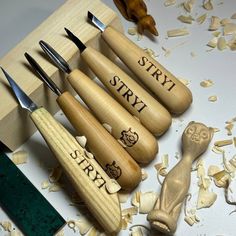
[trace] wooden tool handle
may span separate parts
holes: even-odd
[[[88,110],[84,107],[68,92],[64,92],[62,95],[57,98],[57,102],[71,123],[80,135],[83,135],[87,138],[88,146],[91,151],[95,156],[97,160],[110,177],[116,179],[123,189],[130,190],[137,186],[141,179],[141,170],[137,163],[131,157],[119,144],[109,133],[97,120]]]
[[[99,52],[92,48],[87,47],[81,55],[93,71],[98,77],[102,82],[122,105],[132,114],[137,117],[144,126],[152,133],[156,135],[160,135],[164,133],[169,127],[171,123],[171,117],[168,111],[156,100],[146,91],[132,79],[123,71],[111,61]]]
[[[112,127],[112,131],[111,134],[118,140],[122,143],[126,151],[138,162],[143,163],[147,163],[153,160],[158,150],[157,142],[154,136],[144,127],[126,110],[106,92],[93,81],[82,72],[79,70],[74,70],[69,74],[68,79],[70,83],[75,90],[83,100],[86,104],[93,112],[102,124],[106,123]]]
[[[94,216],[107,232],[118,232],[121,224],[121,214],[120,205],[116,194],[109,194],[106,189],[106,184],[109,180],[109,178],[106,174],[95,161],[86,157],[84,150],[70,133],[61,125],[42,107],[31,113],[31,118],[42,135],[50,148],[55,155],[65,171],[79,195],[84,201]]]
[[[159,63],[147,54],[144,50],[139,47],[125,36],[111,27],[107,27],[101,35],[108,44],[120,58],[140,79],[149,89],[155,93],[155,94],[171,113],[180,114],[184,112],[190,105],[192,101],[192,95],[189,89],[183,84],[172,74]]]

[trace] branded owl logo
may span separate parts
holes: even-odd
[[[105,172],[107,173],[110,178],[118,179],[121,176],[122,172],[121,168],[117,165],[116,164],[115,160],[114,162],[113,160],[112,164],[108,165],[110,164],[106,164]]]
[[[131,146],[135,145],[139,138],[138,134],[136,132],[132,132],[130,127],[126,132],[125,130],[121,132],[121,136],[122,135],[120,139],[127,147],[133,147]]]

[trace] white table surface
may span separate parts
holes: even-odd
[[[207,168],[210,164],[222,165],[222,157],[212,152],[211,148],[215,140],[230,138],[224,128],[225,122],[236,116],[235,90],[236,86],[235,72],[236,60],[236,53],[227,49],[222,52],[216,49],[210,52],[206,52],[209,48],[205,45],[212,37],[211,32],[207,31],[210,20],[210,16],[214,15],[224,18],[229,18],[236,10],[236,0],[213,0],[214,10],[208,12],[208,17],[205,23],[201,25],[194,23],[190,25],[185,25],[176,19],[180,14],[184,14],[183,8],[176,6],[183,1],[177,0],[177,5],[169,7],[163,7],[163,1],[147,0],[146,2],[150,13],[154,16],[157,23],[160,36],[152,40],[145,36],[138,42],[136,37],[127,34],[127,29],[133,26],[133,23],[122,20],[125,31],[128,37],[142,47],[150,48],[156,52],[158,61],[178,77],[189,80],[189,87],[193,94],[193,103],[190,109],[181,116],[173,119],[173,124],[166,134],[159,138],[160,151],[155,160],[145,168],[149,175],[148,179],[141,183],[135,190],[160,192],[160,186],[157,181],[156,174],[153,165],[158,162],[163,154],[169,154],[169,171],[177,162],[175,152],[181,152],[180,143],[182,132],[188,123],[193,120],[202,122],[210,126],[219,128],[220,132],[216,133],[208,150],[202,157]],[[0,58],[13,47],[50,14],[64,1],[60,0],[19,0],[0,0]],[[70,198],[70,188],[53,193],[41,189],[41,182],[48,178],[49,168],[56,166],[56,162],[39,133],[37,132],[20,148],[29,151],[29,159],[27,164],[18,166],[39,190],[66,220],[79,219],[78,213],[79,209],[75,207],[69,206]],[[196,236],[236,236],[236,214],[228,215],[236,208],[225,202],[223,189],[219,189],[212,183],[210,189],[217,194],[217,199],[213,206],[208,209],[202,209],[197,211],[200,222],[191,227],[183,221],[184,215],[183,210],[180,216],[175,236],[183,236],[187,235]],[[166,38],[166,30],[186,27],[190,30],[190,35],[176,38]],[[196,173],[193,172],[190,192],[193,196],[189,206],[195,206],[198,191]],[[200,15],[206,12],[201,6],[202,0],[196,1],[192,16]],[[149,226],[145,215],[136,215],[132,224],[144,224]],[[202,88],[199,83],[206,78],[214,81],[214,85],[209,88]],[[231,159],[236,152],[235,146],[225,147],[227,159]],[[55,117],[66,126],[72,128],[60,111]],[[64,232],[66,236],[80,235],[65,227]],[[207,100],[210,95],[218,95],[218,101],[212,103]],[[9,219],[0,208],[0,222]],[[112,0],[103,0],[103,1],[117,12]],[[162,47],[172,49],[170,56],[165,56]],[[125,236],[129,234],[129,230],[121,231],[119,235]],[[0,235],[7,235],[7,233],[0,229]],[[129,200],[122,208],[130,206]],[[233,129],[233,136],[236,135],[236,131]],[[191,51],[195,56],[191,57]],[[44,165],[40,165],[43,161]]]

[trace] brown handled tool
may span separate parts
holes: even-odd
[[[57,101],[60,107],[67,117],[73,126],[80,135],[84,135],[87,139],[88,147],[95,156],[97,160],[110,177],[116,179],[123,189],[134,189],[141,180],[141,170],[137,163],[131,157],[107,131],[88,110],[84,107],[68,92],[62,93],[56,85],[46,74],[40,66],[30,55],[26,53],[25,55],[27,59],[32,66],[40,76],[40,77],[49,87],[53,91],[58,95]]]
[[[116,65],[106,57],[96,50],[90,47],[86,47],[73,33],[66,29],[66,31],[71,40],[75,43],[80,50],[81,56],[86,62],[92,70],[102,82],[122,105],[132,114],[137,117],[144,126],[151,132],[156,135],[161,135],[168,129],[171,124],[171,117],[168,111],[156,100],[145,90],[132,79],[122,70]]]
[[[5,75],[9,82],[21,106],[31,112],[30,116],[36,126],[44,138],[51,150],[53,152],[64,169],[70,180],[78,193],[87,205],[91,212],[94,216],[107,232],[111,233],[118,232],[121,226],[121,213],[119,201],[116,193],[111,194],[107,191],[106,186],[109,183],[110,179],[94,159],[88,158],[85,154],[85,150],[81,147],[73,136],[58,122],[43,108],[38,108],[37,106],[21,89],[7,73],[7,72],[3,70]]]
[[[103,125],[105,123],[112,127],[111,133],[122,145],[129,154],[138,162],[143,163],[147,163],[153,160],[158,150],[157,142],[154,136],[139,122],[113,98],[99,86],[93,81],[83,73],[77,69],[72,71],[66,61],[49,45],[43,41],[40,41],[40,45],[45,52],[62,71],[69,74],[67,78],[69,82],[86,104],[93,112]]]
[[[191,175],[192,162],[198,158],[201,154],[205,152],[212,138],[213,134],[213,129],[206,127],[203,123],[190,122],[186,128],[182,136],[182,144],[183,158],[167,175],[162,186],[160,197],[153,210],[148,214],[147,218],[150,222],[152,226],[162,232],[173,234],[175,231],[177,226],[177,222],[183,202],[186,197],[190,185]]]
[[[159,63],[151,57],[144,52],[144,50],[139,47],[131,41],[124,35],[117,31],[113,28],[105,25],[90,12],[88,12],[88,17],[92,22],[95,25],[102,31],[102,37],[119,57],[139,78],[158,98],[167,108],[170,112],[176,114],[180,114],[184,112],[190,105],[192,101],[192,95],[189,89],[183,84],[172,74]]]

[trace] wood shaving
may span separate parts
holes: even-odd
[[[138,213],[138,207],[134,206],[133,207],[127,208],[122,210],[122,216],[129,214],[132,215],[137,215]]]
[[[4,222],[0,222],[0,226],[2,226],[3,230],[6,231],[11,232],[12,230],[12,223],[9,221],[2,221]]]
[[[182,83],[187,86],[189,85],[189,81],[186,79],[182,78],[178,78],[178,80]]]
[[[205,189],[200,187],[198,196],[197,205],[197,209],[206,208],[208,208],[213,205],[217,198],[217,197],[216,193],[212,192],[211,192],[207,189]]]
[[[13,153],[12,156],[12,160],[15,165],[19,165],[22,164],[27,163],[28,155],[28,153],[27,152],[23,150],[19,150],[19,151]]]
[[[175,5],[176,4],[176,0],[165,0],[164,5],[164,6],[169,7],[167,6]]]
[[[223,34],[225,35],[229,35],[236,34],[236,24],[234,23],[228,23],[227,25],[226,23],[223,29]]]
[[[121,188],[121,187],[115,179],[109,179],[111,180],[107,181],[105,186],[107,191],[112,194],[118,192]]]
[[[206,13],[202,15],[197,18],[196,21],[198,24],[203,24],[205,21],[207,17],[207,13]]]
[[[50,174],[49,175],[49,180],[51,183],[55,183],[58,182],[62,175],[63,171],[61,167],[60,166],[56,166],[58,167],[53,168]]]
[[[90,159],[94,159],[94,155],[90,152],[85,149],[84,148],[84,153],[87,158]]]
[[[193,7],[194,3],[195,5],[195,0],[188,0],[184,2],[183,5],[185,10],[190,13],[192,11]]]
[[[57,233],[56,232],[55,236],[64,236],[64,232],[63,229],[61,230]]]
[[[132,28],[128,28],[128,34],[133,35],[137,35],[138,31],[137,33],[137,28],[135,27],[130,27]]]
[[[98,231],[97,230],[95,227],[92,227],[88,233],[87,236],[97,236]]]
[[[133,227],[131,230],[131,236],[144,236],[142,231],[141,227]]]
[[[220,168],[219,167],[214,165],[210,165],[208,169],[208,173],[206,174],[210,177],[213,177],[216,173],[220,172]]]
[[[140,202],[139,209],[139,213],[143,214],[147,214],[148,213],[153,209],[158,198],[158,194],[155,192],[151,191],[149,192],[141,193],[140,196]]]
[[[119,202],[122,203],[126,203],[129,198],[130,194],[129,193],[119,192],[118,194]]]
[[[230,39],[227,43],[228,47],[232,50],[230,51],[235,51],[236,49],[236,36],[234,35],[231,40]]]
[[[77,136],[75,137],[78,143],[79,143],[82,148],[85,148],[87,142],[87,138],[84,136]]]
[[[236,146],[236,137],[233,137],[233,141],[235,148]]]
[[[226,49],[227,45],[226,41],[224,37],[220,37],[218,40],[217,44],[217,48],[221,51],[225,49]]]
[[[185,222],[189,224],[191,226],[195,224],[196,223],[200,222],[200,220],[197,216],[196,214],[193,214],[185,216],[184,221],[185,219]]]
[[[229,140],[220,140],[215,142],[214,145],[220,147],[221,147],[233,144],[233,140],[231,139],[227,139]]]
[[[183,23],[192,24],[192,22],[195,20],[192,18],[193,17],[189,15],[189,16],[180,15],[177,19]]]
[[[212,151],[217,154],[221,154],[225,151],[224,150],[216,146],[213,146]]]
[[[91,222],[85,218],[82,218],[82,219],[75,221],[73,222],[75,222],[75,226],[78,227],[79,231],[79,232],[81,235],[85,235],[93,226]]]
[[[214,82],[212,80],[208,79],[206,80],[204,80],[200,82],[200,86],[204,87],[205,88],[210,87],[214,85]]]
[[[148,178],[148,174],[142,167],[141,171],[142,177],[142,181],[144,181]]]
[[[168,161],[169,163],[168,159],[168,157],[169,159],[168,154],[166,154],[162,156],[162,162],[160,163],[155,164],[154,166],[157,171],[157,174],[162,176],[166,176],[167,175],[167,171],[166,170],[168,167]]]
[[[166,49],[166,48],[162,46],[162,50],[165,52],[164,56],[167,57],[171,54],[171,50],[170,49]]]
[[[228,181],[230,178],[230,177],[229,173],[224,170],[222,170],[218,172],[213,175],[215,185],[218,187],[222,188],[226,188]]]
[[[48,189],[50,193],[51,192],[57,192],[61,190],[62,186],[57,183],[54,183],[50,185]]]
[[[191,57],[195,58],[197,56],[195,52],[192,52],[190,53]]]
[[[141,192],[139,191],[138,191],[134,193],[131,199],[131,203],[134,207],[135,206],[139,207],[140,203],[140,196]]]
[[[204,0],[203,7],[204,9],[209,10],[213,10],[213,5],[211,0]]]
[[[231,23],[231,20],[227,18],[225,18],[220,21],[220,22],[222,26],[226,26],[224,25]]]
[[[216,32],[212,32],[212,35],[215,37],[220,37],[218,36],[222,33],[218,31],[214,31]]]
[[[208,100],[208,101],[212,102],[216,102],[218,98],[217,97],[216,95],[213,95],[209,97]]]
[[[187,28],[181,28],[179,29],[175,29],[167,31],[167,36],[170,37],[175,37],[189,35],[189,32]]]
[[[153,50],[149,48],[144,48],[143,50],[150,56],[153,58],[156,58],[157,56]],[[138,120],[140,119],[136,117]]]
[[[221,26],[220,22],[220,18],[216,16],[212,16],[211,18],[211,22],[208,30],[210,31],[214,31],[219,29],[218,28]]]
[[[110,133],[112,133],[112,128],[109,124],[105,123],[104,122],[103,127]]]
[[[232,130],[234,126],[234,124],[232,123],[227,125],[226,124],[225,128],[228,132],[227,133],[228,136],[232,135]]]
[[[231,17],[231,19],[236,19],[236,13],[234,13]]]
[[[50,186],[50,182],[47,180],[46,180],[42,182],[41,185],[41,189],[46,189]]]
[[[215,48],[217,46],[218,38],[217,37],[213,37],[207,44],[207,46],[212,47],[210,48]]]

